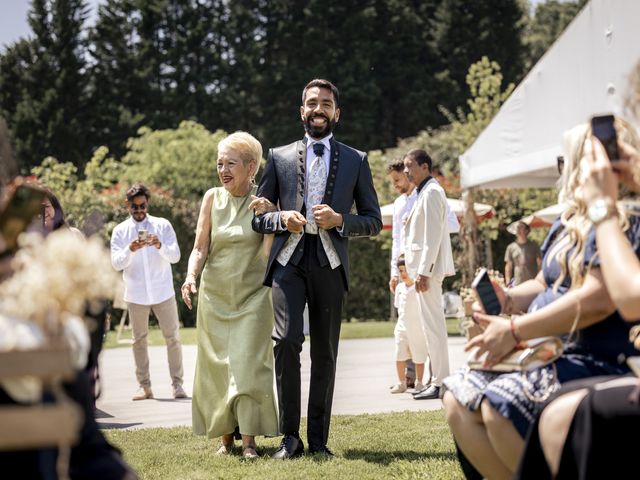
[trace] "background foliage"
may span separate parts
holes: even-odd
[[[290,142],[302,136],[298,110],[302,86],[313,76],[333,79],[340,89],[342,113],[336,136],[369,154],[381,206],[391,202],[395,196],[385,176],[385,163],[412,148],[425,148],[433,157],[448,196],[459,197],[458,158],[487,124],[518,82],[561,32],[586,1],[563,2],[548,0],[532,10],[527,0],[472,2],[460,0],[364,0],[356,3],[337,0],[106,0],[101,3],[95,24],[87,25],[88,10],[85,0],[32,0],[29,21],[33,34],[8,46],[0,56],[0,113],[9,127],[20,170],[32,173],[59,194],[71,222],[108,239],[113,227],[128,214],[123,208],[124,190],[134,180],[146,182],[153,190],[152,214],[169,218],[177,231],[183,258],[174,269],[176,286],[183,280],[202,194],[218,182],[215,174],[216,144],[228,131],[248,130],[267,147]],[[386,318],[390,309],[387,285],[390,235],[386,231],[376,238],[357,240],[351,244],[352,286],[345,311],[346,319]],[[499,215],[480,225],[481,262],[501,269],[503,248],[514,238],[503,230],[509,222],[556,201],[554,191],[501,190],[476,192],[476,201],[493,204]],[[453,236],[459,267],[463,260],[460,240],[466,234]],[[455,276],[445,287],[458,287],[462,280]],[[184,322],[193,323],[192,313],[182,311]]]

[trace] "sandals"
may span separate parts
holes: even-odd
[[[233,444],[225,444],[223,443],[218,449],[216,452],[216,455],[229,455],[232,453],[233,449]]]
[[[256,450],[256,446],[254,445],[247,445],[242,447],[242,457],[248,459],[254,459],[259,458],[259,456]]]

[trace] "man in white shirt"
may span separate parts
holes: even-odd
[[[127,205],[132,216],[115,227],[111,239],[111,258],[113,267],[118,271],[122,271],[125,287],[124,299],[127,304],[134,339],[133,350],[139,389],[133,396],[133,400],[153,399],[149,371],[149,361],[147,349],[148,321],[150,310],[156,317],[167,346],[168,360],[174,398],[186,398],[187,396],[182,386],[183,380],[182,352],[179,334],[179,322],[172,277],[171,264],[178,262],[180,258],[180,252],[175,233],[170,223],[166,219],[152,216],[147,214],[150,196],[148,188],[137,182],[126,193]]]

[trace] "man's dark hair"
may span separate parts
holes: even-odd
[[[332,92],[336,108],[338,108],[339,102],[339,92],[336,86],[329,81],[324,79],[312,79],[304,88],[302,94],[302,106],[305,103],[306,93],[308,89],[316,87],[328,89]]]
[[[398,257],[397,262],[396,262],[398,267],[403,266],[405,266],[405,256],[404,254],[400,254]]]
[[[146,186],[141,183],[135,183],[127,190],[126,195],[127,201],[131,202],[135,197],[143,195],[147,200],[150,198],[151,194],[149,190]]]
[[[433,162],[431,158],[425,150],[419,149],[413,149],[406,154],[406,157],[410,157],[415,160],[418,165],[422,165],[426,163],[428,166],[430,172],[432,172],[432,168]]]
[[[386,170],[386,173],[389,174],[394,171],[399,172],[403,172],[404,168],[404,164],[402,158],[397,158],[388,162]]]

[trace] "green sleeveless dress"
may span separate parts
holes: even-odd
[[[237,426],[243,435],[278,435],[278,420],[273,381],[273,350],[271,336],[274,319],[270,289],[262,285],[267,260],[262,253],[262,236],[251,229],[252,212],[248,208],[251,196],[233,197],[223,188],[215,188],[211,212],[212,229],[209,253],[200,280],[197,311],[197,336],[198,348],[192,400],[193,433],[213,438],[232,433]],[[255,186],[251,193],[255,195]]]

